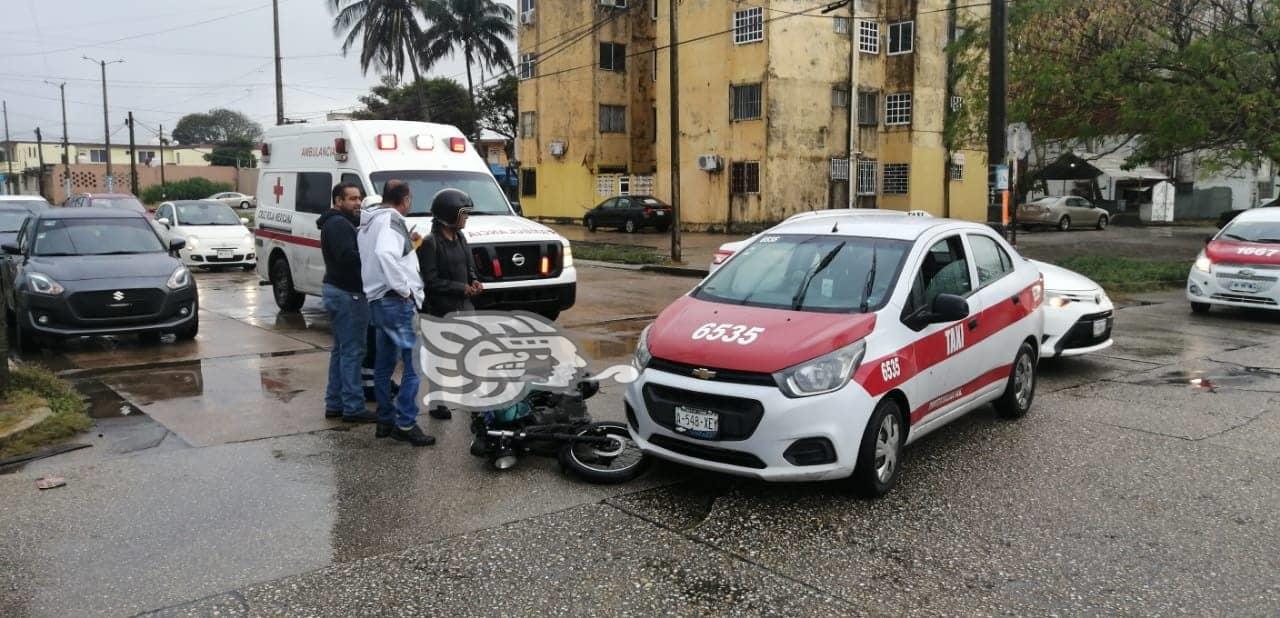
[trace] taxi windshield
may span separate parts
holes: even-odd
[[[1235,220],[1223,232],[1221,237],[1226,239],[1240,241],[1262,243],[1280,243],[1280,221],[1261,221],[1255,220],[1245,221]]]
[[[911,245],[908,241],[860,237],[797,235],[767,235],[752,243],[707,279],[692,295],[706,301],[743,305],[820,312],[849,313],[874,311],[885,303]]]

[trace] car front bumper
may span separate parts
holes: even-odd
[[[1074,301],[1057,308],[1046,303],[1044,311],[1045,323],[1040,352],[1042,358],[1078,356],[1106,349],[1113,345],[1112,332],[1114,324],[1114,307],[1110,300],[1098,292],[1101,302]],[[1053,294],[1046,291],[1046,296]]]
[[[521,281],[484,283],[485,290],[471,302],[478,310],[513,310],[518,309],[563,311],[572,308],[576,302],[576,268],[571,266],[562,270],[559,276],[553,278],[525,280]]]
[[[706,470],[770,481],[815,481],[849,477],[854,470],[863,433],[875,402],[856,382],[834,393],[802,398],[788,398],[777,387],[726,382],[708,381],[647,368],[638,380],[628,386],[624,395],[629,431],[644,452],[660,458]],[[674,428],[674,406],[687,404],[689,408],[717,411],[722,433],[720,439],[701,439]],[[830,448],[830,456],[798,462],[795,454],[800,447]]]
[[[198,309],[198,293],[194,284],[180,290],[170,291],[165,288],[142,288],[162,298],[154,307],[138,314],[119,317],[88,317],[77,310],[77,303],[68,302],[71,295],[82,293],[100,292],[105,290],[78,290],[55,297],[23,292],[19,319],[35,333],[49,336],[66,337],[165,332],[179,329],[187,326],[197,319]]]
[[[1193,267],[1190,272],[1186,288],[1186,297],[1191,302],[1234,307],[1280,310],[1280,268],[1267,268],[1255,266],[1234,266],[1214,264],[1212,273],[1205,273]]]
[[[207,248],[193,249],[185,248],[179,251],[179,255],[184,265],[191,266],[249,266],[256,265],[256,249],[251,246],[231,249],[225,248]]]

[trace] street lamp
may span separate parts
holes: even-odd
[[[108,101],[105,68],[108,64],[124,63],[124,60],[120,59],[109,61],[93,59],[87,56],[81,56],[84,59],[100,65],[103,97],[104,141],[106,169],[106,190],[111,193],[114,189],[114,185],[111,166],[111,158],[110,135],[108,113]]]

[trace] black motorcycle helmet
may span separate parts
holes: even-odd
[[[431,207],[431,213],[435,221],[448,225],[457,225],[460,213],[469,213],[474,208],[474,203],[467,193],[457,189],[448,188],[440,191],[434,196]]]

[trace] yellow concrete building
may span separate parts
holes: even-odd
[[[949,61],[946,49],[958,23],[981,18],[986,7],[953,9],[954,0],[858,0],[824,15],[813,0],[772,0],[729,2],[690,0],[678,3],[681,222],[685,229],[750,229],[774,222],[801,211],[848,206],[851,174],[857,206],[926,211],[934,215],[986,220],[987,166],[984,147],[947,149],[942,134],[955,93],[948,87]],[[602,0],[589,4],[550,0],[521,0],[521,132],[519,144],[525,211],[532,216],[572,218],[610,194],[647,192],[650,171],[653,194],[664,200],[671,196],[669,16],[673,0],[637,5],[634,0]],[[609,105],[625,105],[625,133],[611,132]],[[626,70],[618,72],[610,58],[616,44],[626,45]],[[850,89],[850,73],[856,65],[857,87]]]

